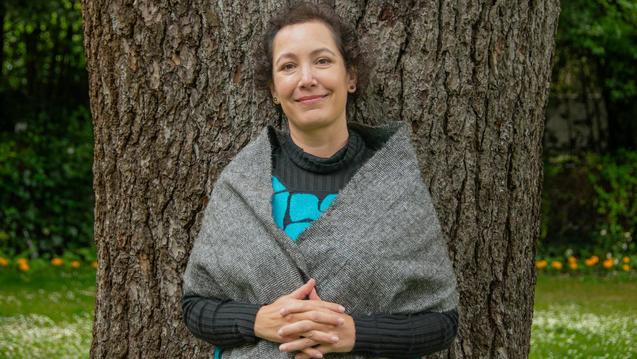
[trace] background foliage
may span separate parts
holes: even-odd
[[[556,59],[553,70],[552,97],[568,93],[577,95],[584,102],[587,96],[599,94],[608,117],[608,126],[600,142],[591,144],[594,151],[613,151],[624,148],[635,149],[637,136],[636,116],[637,112],[637,67],[633,64],[637,63],[637,2],[633,0],[563,0],[561,4],[561,12],[556,40]],[[593,126],[592,119],[589,125]]]
[[[604,253],[635,253],[637,248],[633,240],[634,231],[637,226],[637,151],[618,150],[615,154],[605,154],[587,153],[579,156],[565,155],[552,158],[545,164],[541,237],[540,249],[547,255],[560,255],[571,249],[574,254],[586,255],[597,252]]]
[[[88,91],[82,43],[82,22],[79,1],[69,0],[50,1],[40,0],[21,1],[17,0],[0,2],[0,70],[0,166],[0,253],[16,255],[26,252],[33,258],[45,253],[61,253],[66,249],[92,246],[93,201],[91,168],[92,164],[92,132],[88,102]]]
[[[570,96],[583,103],[588,102],[591,96],[598,96],[607,115],[607,123],[599,139],[589,142],[589,148],[554,148],[545,140],[545,160],[542,227],[539,251],[546,255],[562,255],[566,252],[573,253],[635,253],[636,247],[633,238],[637,229],[637,185],[637,66],[637,2],[633,0],[563,0],[556,41],[556,52],[551,89],[551,101],[561,96]],[[588,127],[601,126],[595,120],[600,110],[588,114],[587,123]]]

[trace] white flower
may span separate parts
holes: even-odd
[[[25,122],[17,122],[14,127],[14,131],[17,133],[27,130],[28,126],[29,125]]]
[[[572,304],[570,305],[551,305],[547,310],[536,310],[533,316],[531,345],[536,357],[555,358],[567,357],[572,358],[601,358],[610,356],[591,356],[590,352],[594,352],[600,347],[610,346],[618,349],[613,354],[619,357],[637,357],[637,317],[633,315],[617,314],[600,315],[589,313],[579,305]],[[543,348],[559,346],[565,351],[559,354],[541,352]],[[583,342],[581,338],[587,338]],[[560,355],[565,353],[569,355]]]

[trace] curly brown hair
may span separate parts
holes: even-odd
[[[270,19],[258,51],[254,77],[257,88],[264,90],[269,94],[272,81],[272,54],[273,40],[278,32],[285,26],[312,21],[319,21],[325,24],[331,30],[336,44],[345,62],[347,70],[356,74],[357,78],[357,92],[347,95],[353,98],[364,89],[367,78],[367,68],[359,47],[358,40],[355,30],[347,24],[329,7],[306,2],[302,2],[286,8],[282,12]]]

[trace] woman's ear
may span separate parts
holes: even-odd
[[[272,82],[270,82],[269,86],[271,95],[272,97],[272,101],[273,101],[275,105],[279,105],[281,103],[280,100],[277,95]]]
[[[348,70],[347,78],[348,88],[348,92],[352,93],[356,91],[357,79],[358,79],[357,72],[355,67],[353,67]]]
[[[273,98],[276,97],[276,93],[272,81],[270,81],[268,86],[270,90],[271,95]]]

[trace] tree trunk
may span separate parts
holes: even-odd
[[[252,82],[254,53],[267,18],[281,7],[283,1],[252,2],[185,0],[83,0],[83,10],[95,143],[94,171],[95,209],[95,237],[99,259],[92,357],[209,357],[211,346],[194,338],[183,325],[181,315],[181,278],[212,187],[219,172],[268,122],[282,125],[266,93],[256,92]],[[375,124],[398,118],[411,123],[424,178],[428,183],[445,233],[459,283],[461,324],[458,338],[450,350],[436,357],[468,358],[475,357],[518,358],[528,356],[535,284],[534,257],[539,230],[542,174],[541,147],[555,32],[559,10],[558,0],[520,2],[452,1],[429,1],[330,1],[340,15],[356,27],[373,66],[367,92],[349,107],[350,120]]]

